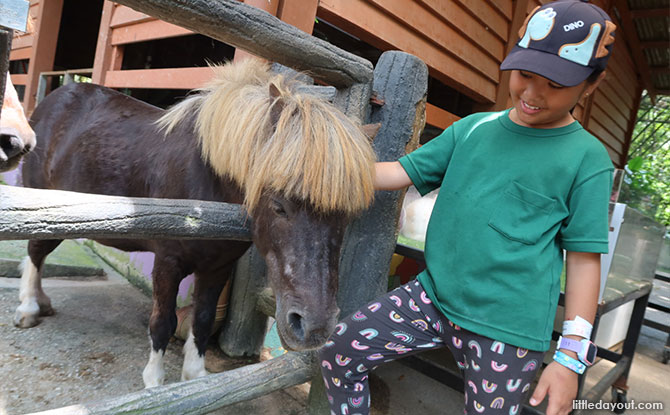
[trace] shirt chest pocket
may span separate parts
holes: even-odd
[[[493,212],[490,217],[488,225],[509,239],[526,244],[535,244],[547,230],[548,221],[556,203],[553,199],[535,191],[513,180],[498,199]]]

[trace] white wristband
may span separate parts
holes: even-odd
[[[586,320],[578,316],[576,316],[575,320],[567,320],[563,322],[563,330],[562,335],[565,336],[570,335],[574,335],[582,337],[588,339],[590,339],[592,331],[592,325]]]

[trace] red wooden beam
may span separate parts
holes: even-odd
[[[36,98],[39,76],[41,72],[53,70],[62,11],[64,0],[53,0],[40,2],[36,21],[37,25],[32,36],[32,44],[28,77],[24,98],[24,106],[30,114],[36,105]]]
[[[208,67],[187,67],[183,68],[174,68],[108,71],[104,83],[105,86],[113,88],[138,88],[161,89],[193,89],[201,87],[212,78],[213,74],[212,69]]]
[[[279,9],[277,15],[281,20],[292,25],[305,32],[311,34],[314,27],[319,0],[284,0],[281,4]]]
[[[168,38],[192,34],[194,32],[176,25],[159,20],[151,20],[112,29],[111,41],[111,45],[116,46],[131,43],[141,42],[151,40]]]
[[[449,112],[429,103],[426,103],[426,123],[439,128],[445,129],[461,118]]]
[[[363,0],[320,0],[317,15],[349,33],[362,39],[381,50],[398,49],[416,56],[423,60],[431,70],[431,75],[447,85],[485,105],[491,105],[495,100],[497,82],[473,69],[471,64],[463,61],[459,57],[446,52],[445,48],[417,32],[401,19],[390,15],[371,1]]]
[[[106,72],[111,69],[120,69],[120,65],[118,68],[112,68],[111,66],[114,59],[114,55],[118,50],[111,45],[111,30],[110,25],[117,5],[108,0],[104,2],[102,12],[94,60],[92,78],[92,82],[98,84],[104,84]]]

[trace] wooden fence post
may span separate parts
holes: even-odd
[[[341,317],[345,317],[369,301],[387,291],[389,262],[395,249],[397,234],[397,224],[403,192],[378,191],[373,206],[349,226],[342,250],[338,304],[342,312]],[[383,105],[372,108],[369,123],[381,123],[381,127],[374,140],[374,147],[379,161],[393,161],[418,147],[420,135],[425,124],[425,108],[427,89],[428,71],[426,65],[418,57],[402,52],[392,51],[382,54],[374,71],[373,92],[378,100],[383,101]],[[309,415],[329,414],[322,377],[319,373],[313,378],[309,399]]]
[[[265,270],[266,264],[254,245],[237,261],[234,274],[228,312],[224,321],[221,333],[218,339],[218,343],[223,352],[232,357],[259,356],[267,328],[268,316],[257,308],[258,296],[266,285],[267,281]]]
[[[349,226],[342,252],[340,267],[340,284],[338,301],[343,317],[379,295],[387,291],[387,275],[391,257],[395,249],[397,233],[397,226],[402,192],[377,191],[375,195],[375,201],[371,208]],[[426,65],[419,59],[412,55],[397,51],[383,53],[375,69],[373,90],[377,99],[383,101],[382,106],[373,106],[369,122],[382,124],[373,143],[379,161],[393,161],[418,147],[420,135],[425,124],[425,109],[428,73]]]

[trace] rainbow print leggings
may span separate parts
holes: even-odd
[[[426,350],[448,346],[463,374],[465,384],[465,413],[472,415],[484,413],[512,415],[520,413],[520,408],[542,361],[544,353],[511,346],[476,334],[459,327],[450,321],[434,307],[418,281],[414,280],[384,295],[339,323],[335,332],[319,352],[321,368],[332,415],[344,415],[369,414],[370,396],[368,388],[368,372],[383,362],[387,362]]]

